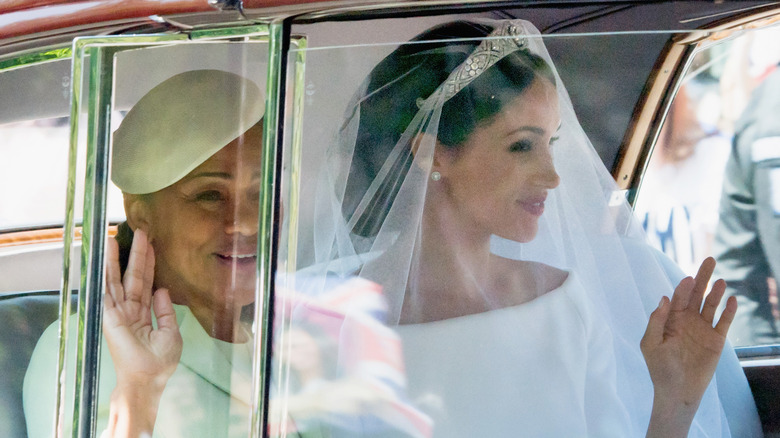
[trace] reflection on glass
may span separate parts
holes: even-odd
[[[777,209],[773,208],[773,196],[780,192],[772,182],[772,170],[776,167],[777,157],[772,154],[762,155],[756,152],[778,150],[770,142],[778,133],[778,124],[768,115],[774,111],[775,102],[780,102],[780,92],[772,85],[780,58],[776,45],[778,29],[774,27],[750,32],[698,52],[673,102],[645,176],[637,207],[652,243],[673,259],[689,274],[693,274],[700,261],[712,254],[719,263],[715,275],[728,281],[727,295],[736,295],[740,309],[729,336],[735,346],[770,344],[780,342],[780,318],[775,277],[780,267],[780,254],[770,242],[775,242]]]
[[[278,361],[275,373],[280,377],[273,391],[269,415],[269,431],[272,436],[399,436],[423,437],[430,436],[431,426],[429,418],[413,406],[405,396],[406,385],[400,339],[396,333],[384,324],[388,308],[377,284],[356,277],[344,280],[300,275],[294,278],[280,279],[281,285],[277,290],[277,322],[286,326],[276,328],[275,352]]]

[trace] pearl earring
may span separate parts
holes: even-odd
[[[433,171],[431,174],[431,180],[435,181],[439,181],[441,178],[441,174],[437,171]]]

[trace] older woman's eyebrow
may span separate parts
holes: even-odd
[[[229,172],[223,172],[216,171],[212,172],[200,172],[186,177],[183,179],[190,180],[201,178],[216,178],[229,180],[234,179],[234,174]],[[252,173],[252,179],[259,179],[263,173],[259,171]]]
[[[233,174],[226,172],[201,172],[187,176],[183,179],[190,180],[201,178],[212,178],[229,179],[233,179]]]

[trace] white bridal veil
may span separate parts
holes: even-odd
[[[420,427],[404,426],[405,434],[421,436],[611,436],[644,436],[650,416],[653,388],[639,346],[649,315],[664,294],[670,297],[680,277],[675,268],[644,243],[644,235],[631,210],[585,134],[538,31],[526,20],[457,23],[440,26],[399,48],[378,65],[353,98],[338,136],[318,168],[317,203],[299,248],[313,263],[299,271],[308,291],[329,291],[334,281],[360,277],[380,286],[387,305],[385,323],[398,333],[404,358],[401,378],[393,384],[403,409],[419,410],[425,414],[414,417]],[[502,258],[534,262],[538,269],[548,265],[569,274],[559,287],[534,299],[508,307],[483,289],[468,298],[485,311],[436,321],[416,321],[413,315],[424,314],[431,301],[417,292],[426,280],[420,270],[426,200],[440,177],[432,172],[438,141],[455,143],[481,122],[482,113],[496,110],[471,103],[480,99],[468,85],[486,77],[493,82],[488,101],[507,102],[518,95],[510,90],[523,80],[511,77],[517,68],[554,81],[561,121],[552,149],[553,163],[561,184],[548,191],[536,236],[524,244],[494,235],[490,240],[491,251]],[[718,374],[703,398],[689,436],[716,437],[731,436],[718,393]],[[480,278],[482,271],[467,263],[455,264],[461,269],[452,276]],[[448,297],[445,290],[438,306],[462,297]],[[384,422],[399,417],[378,415]]]

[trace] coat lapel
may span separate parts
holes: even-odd
[[[183,341],[183,348],[180,363],[209,383],[213,385],[231,397],[235,398],[249,405],[251,400],[250,394],[251,382],[251,357],[249,345],[238,344],[234,346],[211,338],[205,331],[191,312],[187,308],[181,319],[180,330]],[[228,358],[227,354],[232,354],[232,358]]]

